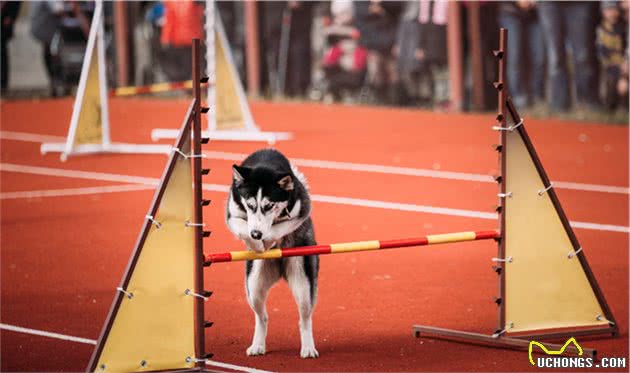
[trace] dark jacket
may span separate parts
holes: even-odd
[[[8,1],[2,3],[1,14],[1,36],[3,40],[9,40],[13,35],[13,31],[15,23],[21,4],[21,2],[15,1]]]
[[[48,1],[37,1],[32,3],[31,4],[31,34],[39,41],[44,44],[49,44],[54,36],[55,32],[61,23],[60,15],[56,14],[51,7]]]
[[[355,16],[355,22],[361,34],[360,43],[368,49],[378,51],[382,53],[390,53],[395,42],[401,6],[400,2],[384,1],[380,3],[385,12],[381,15],[369,14],[370,1],[359,1],[354,2]]]

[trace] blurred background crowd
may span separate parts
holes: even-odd
[[[403,2],[334,0],[313,2],[287,1],[260,1],[253,3],[218,1],[216,6],[225,28],[237,70],[251,95],[266,97],[422,107],[443,110],[490,110],[496,107],[496,92],[492,86],[496,73],[496,61],[491,52],[498,44],[498,27],[509,29],[507,72],[510,92],[517,107],[536,113],[622,113],[627,121],[628,103],[628,1],[578,2],[521,1],[509,2],[457,2],[418,0]],[[26,89],[33,95],[37,86],[45,88],[44,94],[58,96],[70,94],[77,83],[94,3],[70,1],[2,2],[2,95]],[[205,1],[177,1],[105,2],[105,24],[109,83],[111,87],[187,80],[190,75],[190,40],[194,37],[204,38]],[[38,70],[45,72],[37,82],[26,83]],[[247,20],[247,6],[253,6],[255,20]],[[255,62],[255,71],[248,67]]]

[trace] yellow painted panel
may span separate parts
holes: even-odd
[[[104,363],[106,372],[120,372],[173,369],[178,368],[193,367],[194,363],[186,363],[186,357],[194,357],[194,297],[184,294],[187,288],[194,291],[194,228],[185,226],[185,221],[193,221],[193,209],[192,178],[190,161],[179,157],[166,188],[155,219],[162,224],[160,229],[152,225],[126,290],[134,294],[132,300],[125,297],[118,311],[98,363],[96,371],[101,372]],[[189,143],[183,150],[187,154],[190,150]],[[142,369],[140,364],[144,360],[148,365]]]
[[[101,104],[99,81],[99,69],[97,47],[97,43],[94,43],[86,84],[84,95],[79,115],[74,143],[74,145],[89,144],[100,144],[102,141]]]
[[[476,237],[475,232],[461,232],[457,233],[442,234],[432,235],[428,235],[427,238],[429,244],[436,244],[453,242],[457,242],[475,240]]]
[[[334,244],[330,245],[332,253],[338,253],[358,251],[375,250],[379,249],[380,245],[379,241],[363,241],[351,243],[344,243]]]
[[[280,258],[282,257],[282,251],[279,249],[272,249],[261,253],[257,253],[253,251],[240,251],[230,252],[231,256],[234,261],[241,260],[269,259]]]
[[[544,187],[533,162],[518,131],[507,132],[505,152],[507,162],[506,181],[506,192],[512,192],[512,197],[505,198],[506,228],[505,240],[506,257],[512,257],[513,261],[506,264],[505,277],[505,291],[506,323],[513,322],[513,328],[507,331],[512,332],[592,325],[607,324],[606,321],[597,321],[595,317],[603,313],[579,261],[576,257],[570,259],[566,256],[573,251],[573,247],[548,194],[538,194]]]
[[[229,51],[229,46],[222,45],[221,39],[216,31],[215,33],[216,73],[216,111],[217,129],[232,129],[245,127],[244,117],[236,88],[236,84],[240,84],[238,76],[234,76],[225,53]]]

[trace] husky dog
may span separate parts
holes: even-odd
[[[305,178],[296,168],[292,166],[284,155],[275,150],[266,149],[257,151],[246,158],[240,166],[233,165],[233,180],[227,205],[226,217],[227,225],[234,235],[245,243],[248,249],[260,253],[272,248],[285,248],[315,245],[314,228],[310,217],[311,205]],[[245,288],[248,302],[255,314],[255,329],[252,344],[246,351],[249,356],[265,354],[268,316],[265,303],[270,288],[282,277],[287,281],[298,307],[302,358],[314,358],[319,356],[314,344],[312,329],[312,314],[315,304],[317,292],[317,279],[319,267],[319,256],[292,257],[279,259],[246,261]]]

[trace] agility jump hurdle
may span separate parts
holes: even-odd
[[[392,240],[380,240],[353,242],[290,248],[271,249],[262,253],[258,253],[251,251],[237,251],[206,255],[205,265],[209,265],[213,263],[264,259],[276,259],[285,257],[289,257],[311,255],[322,255],[366,251],[380,250],[420,246],[462,242],[479,240],[496,239],[500,237],[497,231],[472,231],[468,232],[464,232],[430,235],[424,237]]]
[[[41,154],[45,154],[53,152],[60,153],[60,159],[64,162],[69,156],[105,153],[144,154],[168,154],[170,146],[158,144],[136,144],[112,142],[110,136],[110,129],[108,95],[105,57],[103,0],[96,0],[95,10],[92,19],[79,81],[66,140],[61,143],[42,143],[40,149]]]
[[[452,233],[400,240],[368,241],[270,250],[261,254],[239,251],[204,255],[203,242],[212,233],[204,228],[202,207],[210,205],[211,201],[203,199],[201,178],[210,172],[203,168],[201,146],[210,140],[201,136],[201,114],[210,110],[201,106],[201,84],[209,80],[200,76],[199,39],[193,41],[193,97],[131,257],[89,364],[88,371],[109,372],[178,370],[183,371],[202,371],[212,364],[213,354],[206,351],[204,331],[214,323],[205,319],[204,305],[214,293],[204,288],[203,269],[215,263],[248,260],[263,260],[302,255],[333,254],[492,239],[498,241],[498,255],[492,259],[499,281],[499,295],[495,300],[499,310],[498,325],[492,334],[482,334],[425,326],[414,326],[414,335],[447,338],[505,348],[528,349],[530,339],[553,339],[589,335],[618,335],[617,323],[588,264],[584,252],[571,228],[522,122],[507,93],[505,74],[507,30],[501,28],[501,44],[495,55],[499,60],[499,79],[495,85],[499,93],[499,111],[495,128],[500,134],[500,144],[495,148],[500,155],[501,173],[496,179],[500,189],[498,196],[499,230]],[[584,348],[582,352],[569,345],[566,351],[595,357],[595,350]],[[546,343],[547,348],[560,349],[564,346]]]

